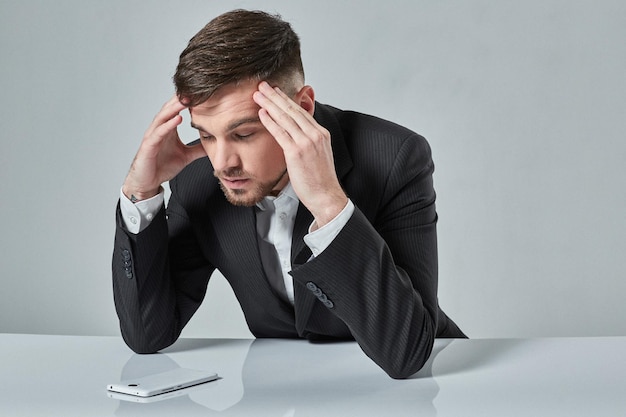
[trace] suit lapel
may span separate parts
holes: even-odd
[[[309,211],[303,204],[300,203],[296,216],[293,233],[291,250],[292,266],[296,267],[307,262],[312,255],[311,251],[304,241],[304,237],[308,231],[309,226],[313,220],[313,217]],[[316,298],[306,289],[294,280],[295,317],[296,323],[296,330],[301,337],[305,336],[304,332],[310,316]]]
[[[263,269],[259,255],[254,208],[233,206],[219,195],[218,197],[209,202],[209,206],[215,208],[211,214],[211,221],[218,237],[220,245],[226,257],[234,259],[239,266],[238,268],[245,272],[249,276],[263,276]]]
[[[294,224],[291,249],[291,254],[292,264],[302,264],[308,261],[312,253],[305,243],[303,238],[307,233],[309,227],[313,220],[313,217],[309,211],[304,205],[300,203],[297,212]]]
[[[250,291],[260,303],[259,308],[265,310],[270,310],[274,316],[285,322],[293,322],[293,312],[288,305],[277,297],[270,285],[265,273],[260,256],[257,237],[255,207],[239,207],[233,206],[222,197],[209,202],[211,206],[216,208],[213,212],[211,220],[216,233],[220,240],[220,244],[226,257],[232,260],[226,264],[236,265],[236,269],[240,271],[238,280],[243,280],[246,291]]]

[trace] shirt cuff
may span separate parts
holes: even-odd
[[[120,189],[120,209],[123,221],[128,231],[133,234],[137,234],[144,230],[149,225],[164,203],[164,191],[161,187],[159,194],[151,198],[133,203],[126,196]]]
[[[348,199],[348,202],[342,211],[331,221],[313,232],[310,231],[315,221],[309,227],[309,233],[304,236],[304,241],[311,250],[314,257],[319,256],[332,242],[347,223],[354,212],[355,207],[352,201]]]

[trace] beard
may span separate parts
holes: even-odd
[[[275,188],[287,173],[286,169],[278,176],[273,180],[265,182],[259,182],[253,176],[239,168],[234,168],[219,172],[214,172],[214,176],[219,180],[220,176],[233,177],[245,177],[249,179],[254,183],[251,189],[231,189],[226,187],[220,180],[219,184],[228,202],[236,206],[251,207],[262,201],[264,197],[275,194]]]

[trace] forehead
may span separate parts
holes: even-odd
[[[228,85],[223,87],[218,90],[206,101],[196,106],[188,108],[189,110],[193,124],[206,130],[210,128],[215,129],[221,129],[235,121],[243,118],[250,119],[257,119],[259,107],[254,101],[252,97],[253,93],[257,90],[257,82],[253,81],[249,81],[240,83]]]

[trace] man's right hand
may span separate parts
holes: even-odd
[[[181,103],[175,94],[161,109],[145,133],[139,149],[134,159],[129,172],[125,180],[122,190],[125,195],[133,201],[145,200],[158,194],[162,183],[170,180],[191,162],[207,155],[200,144],[189,146],[181,142],[177,130],[182,121],[180,112],[187,107]]]

